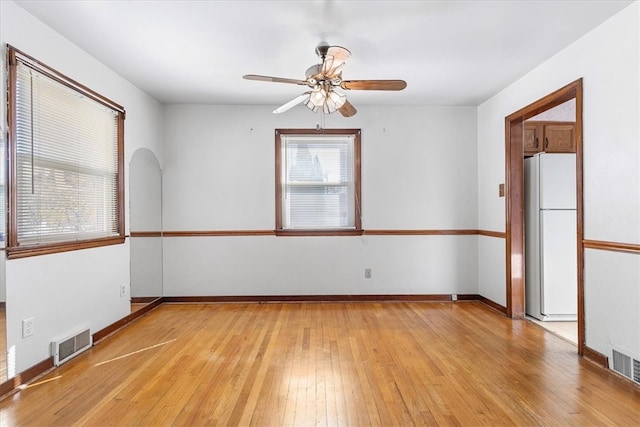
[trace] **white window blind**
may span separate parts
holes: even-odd
[[[14,106],[15,121],[14,144],[15,213],[15,244],[20,247],[64,242],[71,242],[119,236],[119,138],[119,112],[87,96],[83,93],[18,60],[16,67]]]
[[[282,230],[309,229],[320,230],[325,229],[356,229],[354,165],[355,150],[354,135],[281,135],[281,176]]]

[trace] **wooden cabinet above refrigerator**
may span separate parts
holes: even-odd
[[[576,149],[575,134],[575,122],[537,121],[528,121],[524,123],[524,156],[528,157],[540,152],[555,153],[575,153]]]

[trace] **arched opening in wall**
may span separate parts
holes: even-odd
[[[525,237],[525,145],[525,121],[571,100],[575,100],[575,122],[574,126],[576,193],[575,207],[576,213],[576,238],[577,320],[577,345],[579,354],[584,355],[585,339],[583,261],[584,257],[583,238],[583,178],[582,125],[582,78],[505,117],[506,213],[506,289],[507,315],[517,320],[525,317],[526,260]],[[539,144],[549,144],[543,139],[538,141]]]
[[[159,163],[154,153],[146,148],[139,148],[133,154],[129,168],[129,204],[130,226],[130,288],[131,312],[137,311],[160,299],[163,294],[163,278],[162,213],[162,175]]]

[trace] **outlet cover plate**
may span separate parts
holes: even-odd
[[[34,330],[34,318],[32,317],[33,318],[24,319],[22,322],[22,337],[25,338],[33,335],[35,331]]]

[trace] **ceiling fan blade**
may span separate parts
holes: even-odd
[[[326,56],[331,56],[334,62],[339,64],[345,62],[350,58],[351,52],[347,49],[343,47],[339,46],[329,46],[327,51]]]
[[[340,113],[345,117],[350,117],[356,114],[358,112],[355,108],[349,101],[345,101],[343,105],[339,109]]]
[[[242,77],[247,80],[264,81],[269,82],[286,83],[302,85],[306,85],[307,84],[305,80],[301,80],[285,78],[276,77],[259,75],[249,74]]]
[[[339,72],[338,69],[340,69],[350,57],[351,55],[350,51],[340,46],[329,46],[327,50],[323,64],[323,73],[327,76],[334,76]]]
[[[404,80],[346,80],[341,83],[341,88],[349,90],[386,90],[397,91],[402,90],[406,88],[407,84]]]
[[[277,108],[273,111],[274,114],[278,114],[287,111],[297,105],[304,102],[306,103],[309,98],[310,94],[310,92],[305,92],[292,100]]]

